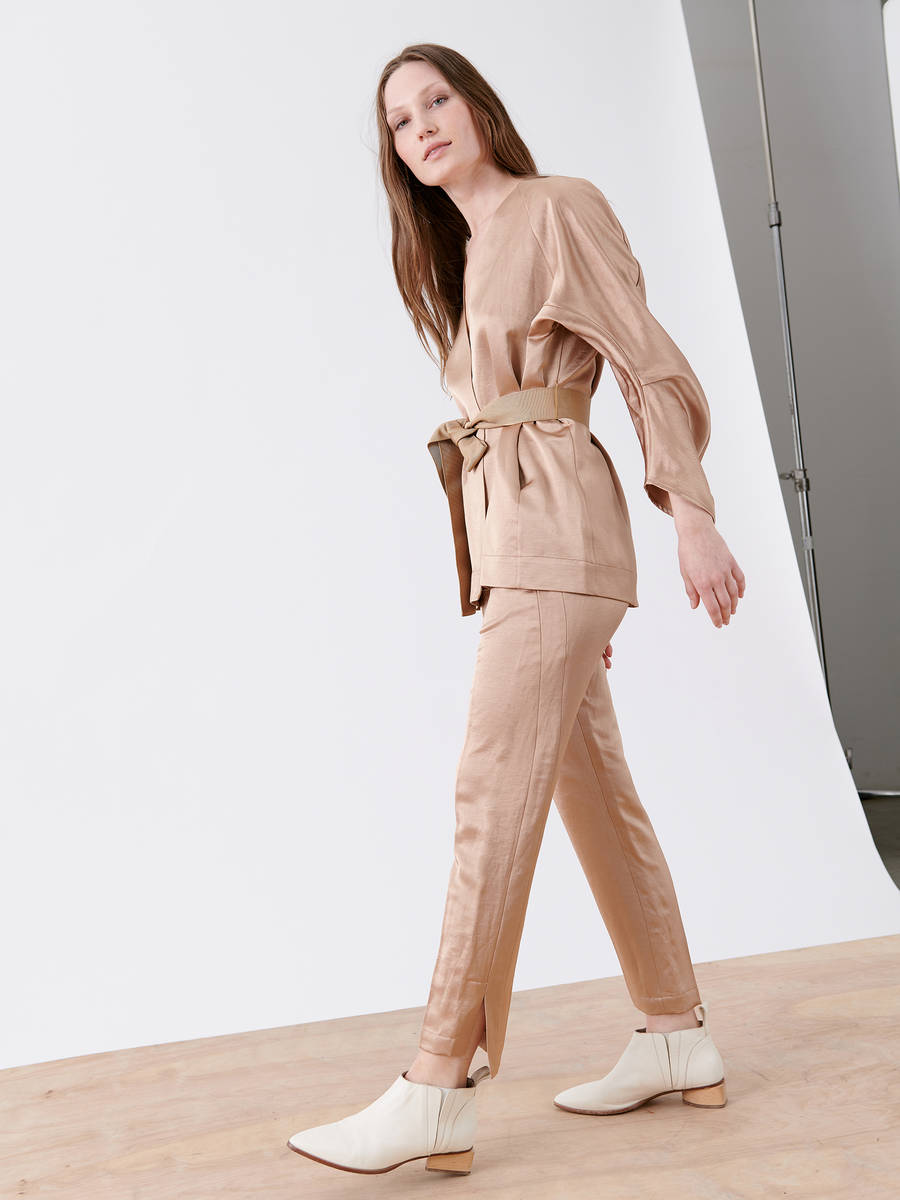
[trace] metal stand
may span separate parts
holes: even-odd
[[[798,406],[781,237],[781,215],[776,196],[759,42],[755,0],[748,0],[769,190],[768,221],[773,235],[788,387],[789,404],[792,422],[795,464],[794,470],[780,473],[780,478],[793,481],[799,504],[809,611],[826,687],[828,691],[828,680],[820,610],[814,549],[808,496],[810,484],[803,454]]]

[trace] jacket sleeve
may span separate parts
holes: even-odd
[[[700,461],[709,441],[709,409],[704,393],[686,358],[647,309],[641,268],[631,252],[625,233],[601,192],[586,180],[550,179],[547,187],[528,205],[532,227],[552,275],[552,289],[531,330],[539,336],[541,323],[557,323],[579,336],[608,361],[626,400],[644,454],[646,493],[657,506],[671,514],[670,491],[694,502],[715,518],[714,502]]]

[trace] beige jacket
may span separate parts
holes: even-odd
[[[608,360],[628,404],[645,457],[645,489],[653,502],[669,513],[669,491],[693,501],[714,516],[713,500],[700,461],[709,437],[709,413],[704,394],[687,361],[646,307],[643,277],[622,228],[602,194],[589,181],[552,177],[522,180],[496,210],[472,270],[466,272],[463,317],[447,363],[446,383],[464,418],[471,420],[492,400],[516,391],[556,386],[591,396],[597,387],[604,361]],[[472,471],[463,471],[463,499],[472,570],[470,601],[476,605],[483,586],[568,591],[637,603],[635,557],[625,499],[611,460],[583,423],[564,418],[478,431],[489,448]]]

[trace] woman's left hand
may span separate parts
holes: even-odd
[[[680,570],[692,608],[697,608],[701,599],[716,629],[728,624],[745,590],[745,576],[707,512],[690,501],[671,493],[670,497],[678,538],[678,553]]]
[[[608,671],[611,667],[612,663],[611,661],[613,650],[612,644],[610,642],[603,652],[603,663]]]

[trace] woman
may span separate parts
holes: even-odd
[[[428,1168],[467,1173],[473,1157],[476,1082],[499,1067],[526,903],[549,804],[554,797],[613,940],[632,999],[647,1018],[610,1075],[556,1096],[558,1108],[601,1115],[626,1111],[661,1093],[680,1090],[688,1103],[717,1108],[725,1103],[722,1063],[709,1034],[668,869],[625,764],[606,681],[613,632],[636,598],[634,554],[625,502],[613,466],[588,429],[589,404],[607,359],[625,395],[645,455],[647,495],[676,521],[681,572],[692,608],[702,602],[715,626],[727,625],[744,590],[744,576],[713,524],[713,502],[700,462],[708,437],[708,406],[688,363],[646,309],[642,274],[615,216],[598,190],[584,180],[541,177],[497,95],[466,59],[448,48],[428,44],[409,47],[384,67],[377,94],[382,176],[391,208],[395,276],[419,336],[440,367],[464,418],[439,427],[429,444],[450,503],[464,614],[480,609],[483,621],[465,741],[457,777],[457,832],[441,942],[416,1060],[382,1097],[353,1117],[295,1135],[288,1145],[302,1155],[341,1169],[374,1174],[425,1156]],[[477,1046],[486,1048],[490,1066],[466,1078]]]

